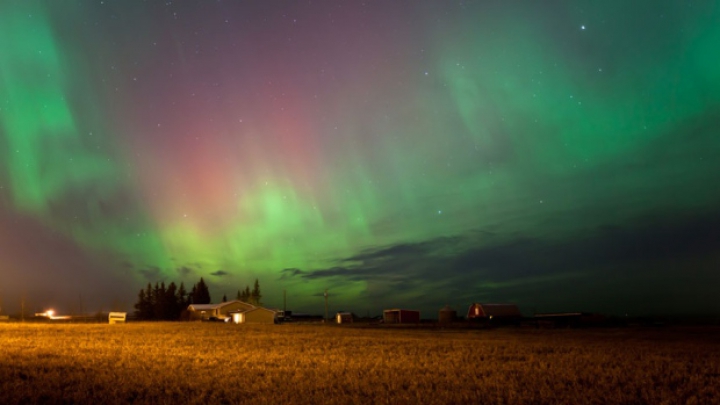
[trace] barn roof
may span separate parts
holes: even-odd
[[[538,313],[534,314],[534,317],[576,317],[584,315],[584,313],[580,312],[566,312],[562,313]]]
[[[522,316],[516,304],[500,303],[476,303],[472,305],[479,305],[482,309],[486,316],[501,317],[505,316],[506,317],[512,316],[513,317],[518,316]]]

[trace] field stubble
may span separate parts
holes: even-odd
[[[124,325],[94,325],[0,324],[0,402],[5,404],[24,403],[228,403],[399,404],[403,403],[582,404],[697,404],[720,403],[720,332],[719,328],[556,330],[503,329],[472,331],[392,329],[298,325],[241,326],[209,323],[131,323]]]

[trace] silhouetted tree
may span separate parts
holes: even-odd
[[[153,288],[149,282],[146,289],[141,289],[138,294],[138,301],[134,305],[135,310],[134,312],[137,319],[144,320],[150,320],[154,318],[154,309]]]
[[[165,303],[165,287],[164,282],[160,283],[156,282],[153,292],[154,305],[153,306],[153,319],[158,320],[164,319]]]
[[[250,302],[251,293],[249,287],[247,285],[245,289],[238,292],[239,298],[240,301],[248,303]]]
[[[155,299],[153,287],[152,287],[151,283],[148,283],[145,292],[147,307],[146,320],[151,320],[154,316],[154,309],[156,301]]]
[[[254,285],[252,292],[251,291],[250,302],[254,305],[261,305],[261,300],[262,296],[261,293],[258,279],[256,279]]]
[[[151,308],[153,304],[153,296],[152,298],[153,293],[153,289],[151,283],[148,283],[146,287],[145,292],[146,299]]]
[[[226,295],[223,295],[222,302],[227,302],[227,298]]]
[[[136,318],[140,320],[146,320],[148,315],[148,301],[144,289],[140,289],[138,296],[138,301],[134,305],[135,310],[134,313]]]
[[[201,277],[200,281],[194,286],[193,291],[193,304],[211,304],[211,299],[208,287],[204,281],[205,280]]]
[[[190,305],[198,303],[196,301],[195,303],[196,297],[196,292],[197,288],[195,284],[194,284],[191,289],[188,295],[188,304]]]
[[[177,297],[176,299],[180,308],[180,311],[186,309],[189,304],[189,300],[187,292],[185,289],[184,284],[182,281],[177,291]]]
[[[165,315],[163,319],[168,320],[175,320],[179,319],[180,313],[180,306],[177,300],[177,288],[174,282],[171,282],[168,286],[165,292],[165,296],[166,310]]]

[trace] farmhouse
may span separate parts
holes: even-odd
[[[256,308],[255,306],[238,300],[234,300],[217,304],[193,304],[188,306],[189,318],[191,320],[225,319],[229,317],[230,312],[244,311]]]
[[[519,320],[522,316],[516,304],[478,303],[473,303],[469,308],[467,318],[469,320],[475,319],[476,320]]]
[[[260,307],[254,307],[249,309],[232,311],[227,314],[231,316],[232,322],[238,324],[274,324],[278,315],[278,311]]]
[[[383,322],[391,324],[414,323],[420,323],[420,312],[416,310],[394,309],[383,310]]]

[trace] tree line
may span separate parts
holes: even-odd
[[[260,290],[259,282],[256,278],[252,291],[247,284],[244,290],[238,290],[236,297],[237,300],[255,305],[262,305],[261,300],[262,296]]]
[[[156,282],[154,286],[150,283],[144,288],[139,291],[134,313],[137,320],[179,320],[190,304],[211,304],[211,298],[208,286],[201,277],[198,283],[194,284],[188,293],[185,288],[184,283],[180,283],[179,287],[173,282],[166,286],[164,282]],[[252,291],[248,286],[243,290],[238,290],[236,299],[255,305],[261,305],[261,296],[259,282],[256,278]],[[227,297],[223,295],[223,302],[227,301]]]

